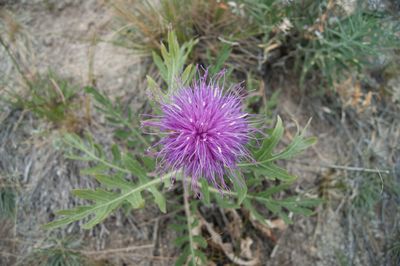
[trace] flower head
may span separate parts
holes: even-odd
[[[203,178],[218,188],[226,188],[224,175],[234,176],[237,168],[237,162],[248,153],[245,146],[248,141],[251,129],[247,118],[247,114],[243,111],[241,97],[233,91],[224,92],[217,82],[206,82],[206,75],[198,80],[194,81],[192,86],[179,89],[168,101],[161,103],[162,116],[156,116],[156,120],[144,122],[144,125],[156,127],[164,134],[159,143],[162,147],[158,155],[164,168],[170,170],[182,170],[184,175],[191,178],[192,188],[196,190],[198,179]]]

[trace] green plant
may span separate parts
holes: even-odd
[[[358,10],[351,15],[328,20],[324,26],[322,33],[317,30],[309,33],[314,34],[307,43],[303,44],[300,42],[297,47],[299,52],[302,56],[298,56],[298,69],[301,69],[300,83],[303,84],[306,77],[316,70],[321,71],[322,79],[327,82],[329,86],[333,86],[335,82],[341,82],[347,75],[347,73],[359,73],[368,68],[372,58],[375,58],[393,48],[400,42],[395,39],[393,26],[380,16],[375,14],[371,14],[362,10]],[[386,31],[381,31],[382,27],[385,27]]]
[[[400,233],[397,231],[394,235],[394,236],[390,244],[389,245],[387,252],[389,256],[390,260],[389,258],[390,263],[393,263],[390,265],[395,265],[399,264],[400,260],[400,240],[399,242]]]
[[[88,113],[89,115],[88,109],[83,108],[83,102],[78,96],[78,87],[70,84],[71,82],[58,76],[54,72],[50,71],[45,75],[37,75],[33,78],[28,79],[26,76],[26,85],[23,90],[23,92],[11,91],[5,89],[6,95],[2,99],[2,100],[18,109],[30,111],[38,117],[46,120],[56,127],[69,132],[79,132],[81,129],[85,119],[89,120]],[[84,115],[76,110],[86,110]]]
[[[67,151],[67,157],[71,159],[90,163],[92,167],[81,170],[81,174],[93,176],[99,183],[99,187],[95,189],[77,189],[73,191],[74,195],[91,203],[58,212],[59,218],[44,226],[49,229],[59,227],[80,220],[84,220],[83,228],[91,228],[111,215],[113,211],[123,206],[128,206],[132,209],[143,208],[147,202],[154,202],[160,211],[165,213],[171,209],[170,203],[172,191],[179,194],[178,200],[183,200],[184,209],[182,217],[178,216],[177,221],[185,226],[173,226],[181,235],[175,242],[182,250],[176,265],[201,265],[207,261],[204,250],[207,246],[207,242],[198,228],[202,225],[199,216],[199,206],[215,203],[224,208],[245,208],[257,219],[263,223],[268,223],[267,217],[271,215],[280,217],[290,223],[289,213],[297,213],[305,215],[313,214],[312,209],[321,202],[317,198],[304,198],[297,195],[287,196],[283,193],[296,178],[277,164],[278,161],[287,160],[300,153],[314,143],[317,139],[305,137],[305,131],[299,131],[286,147],[277,152],[278,145],[281,141],[284,130],[282,120],[278,117],[274,129],[269,131],[259,147],[251,150],[254,161],[245,161],[237,165],[246,176],[246,181],[238,175],[234,178],[225,177],[230,190],[216,188],[203,179],[197,184],[203,197],[199,198],[195,191],[189,191],[188,186],[191,179],[185,178],[183,171],[173,171],[166,173],[162,176],[155,174],[156,159],[139,154],[134,156],[127,152],[125,147],[114,144],[108,149],[100,145],[89,135],[84,139],[72,134],[65,135],[64,140]],[[166,99],[170,88],[176,90],[173,84],[174,79],[169,77],[187,75],[192,71],[190,65],[184,70],[183,65],[177,73],[175,58],[179,63],[182,58],[171,57],[171,53],[182,50],[172,31],[169,37],[169,51],[165,50],[161,58],[155,57],[165,82],[168,86],[167,94],[156,85],[153,79],[149,78],[149,86],[156,86],[158,95]],[[182,184],[183,188],[179,190],[179,186],[172,190],[171,179]],[[175,53],[181,57],[185,57],[185,53]],[[98,96],[94,90],[90,89],[91,93]],[[102,111],[111,112],[112,108]],[[264,185],[270,180],[269,187]],[[183,78],[183,82],[190,79]],[[111,158],[106,155],[112,153]],[[259,206],[263,206],[260,212]]]
[[[15,216],[16,208],[16,195],[14,190],[10,187],[4,186],[6,187],[2,186],[0,188],[0,219],[3,218],[12,218]]]
[[[167,91],[170,95],[174,93],[181,84],[186,84],[190,81],[194,74],[194,69],[192,64],[190,64],[185,68],[184,68],[188,58],[189,54],[198,41],[194,40],[191,40],[179,47],[178,40],[176,34],[168,33],[168,50],[164,44],[162,44],[160,49],[162,58],[155,52],[153,52],[153,60],[158,68],[160,75],[165,82],[168,87],[168,91]],[[149,85],[151,89],[154,88],[155,81],[148,76]]]
[[[122,103],[118,100],[114,103],[111,99],[104,94],[92,87],[85,87],[84,89],[86,93],[92,95],[95,102],[94,106],[98,110],[105,115],[105,119],[107,120],[108,124],[114,126],[114,137],[125,142],[128,148],[132,148],[137,147],[137,145],[145,146],[149,146],[148,140],[137,130],[138,122],[138,117],[134,116],[132,110],[128,107],[124,107]]]
[[[262,1],[250,1],[244,0],[239,2],[243,3],[246,16],[262,36],[260,46],[264,48],[264,57],[267,63],[272,50],[277,49],[283,50],[280,60],[286,61],[288,65],[293,65],[292,59],[295,63],[294,71],[299,74],[299,83],[301,87],[305,86],[307,80],[315,80],[319,82],[320,88],[332,88],[337,84],[348,78],[350,74],[363,73],[380,55],[389,53],[399,46],[399,38],[395,36],[400,24],[388,14],[369,11],[365,6],[360,4],[351,12],[343,10],[342,4],[329,0],[307,1],[296,1],[289,3],[274,0]]]
[[[38,76],[35,80],[31,81],[31,85],[29,89],[28,94],[25,98],[15,94],[11,95],[16,98],[14,104],[21,107],[29,110],[41,117],[45,118],[52,122],[59,122],[65,119],[71,109],[75,107],[73,101],[77,93],[77,87],[71,86],[68,81],[60,78],[50,71],[46,76],[42,77]]]

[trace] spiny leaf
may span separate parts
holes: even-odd
[[[200,247],[205,248],[207,247],[207,243],[205,239],[203,239],[205,238],[199,235],[196,236],[193,236],[193,241],[197,243]]]
[[[124,156],[123,157],[123,162],[126,168],[130,170],[134,175],[139,177],[140,183],[144,183],[148,181],[148,180],[145,169],[142,167],[138,161],[133,159],[130,155],[126,155]],[[154,197],[154,199],[157,204],[162,212],[165,213],[166,211],[166,200],[163,194],[158,191],[154,186],[152,186],[147,189]]]
[[[76,189],[72,191],[74,195],[82,199],[90,200],[95,201],[102,202],[106,202],[112,200],[118,196],[118,194],[104,190],[100,189],[93,190],[89,189]]]
[[[281,139],[283,135],[284,130],[282,121],[280,117],[278,115],[276,125],[272,133],[271,132],[271,137],[267,138],[265,138],[262,144],[260,149],[255,154],[255,158],[257,158],[257,160],[261,161],[265,159],[269,156],[270,156],[274,149]]]
[[[96,201],[93,205],[82,208],[78,208],[74,210],[61,212],[66,217],[49,223],[44,226],[45,228],[50,229],[62,226],[82,219],[91,215],[95,215],[84,225],[84,228],[89,228],[99,223],[103,220],[115,209],[121,205],[124,201],[128,201],[132,204],[138,205],[137,201],[140,197],[138,196],[142,191],[162,182],[162,178],[150,180],[148,182],[140,184],[136,186],[132,184],[130,189],[125,189],[119,194],[110,200],[104,201]]]
[[[279,167],[273,163],[269,162],[261,165],[257,168],[253,170],[257,173],[263,174],[266,178],[272,179],[276,179],[288,182],[294,181],[296,178],[296,176],[290,174],[284,169]]]

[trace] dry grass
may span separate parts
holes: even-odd
[[[152,1],[144,1],[126,0],[118,1],[113,5],[122,26],[115,31],[116,43],[132,49],[136,52],[143,55],[150,55],[154,51],[160,54],[160,44],[167,39],[168,30],[174,29],[180,43],[195,39],[199,41],[192,53],[190,63],[197,63],[206,65],[213,64],[212,60],[217,57],[224,45],[232,47],[234,51],[226,64],[245,73],[250,65],[257,65],[259,53],[254,27],[242,16],[233,12],[232,8],[222,2],[214,1],[192,1],[188,0],[178,1],[161,0],[159,4]]]

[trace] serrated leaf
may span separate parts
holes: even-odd
[[[93,190],[89,189],[75,189],[72,194],[82,199],[91,200],[93,201],[106,202],[115,198],[118,194],[100,189]]]
[[[101,164],[99,164],[93,167],[81,169],[80,172],[81,175],[93,175],[103,174],[109,171],[109,167],[106,166]]]
[[[275,203],[271,201],[269,202],[264,202],[264,204],[268,210],[269,210],[273,213],[275,214],[280,212],[281,211],[281,207],[279,206],[280,205]]]
[[[131,206],[136,209],[144,208],[145,204],[145,201],[142,196],[140,192],[136,192],[138,193],[133,193],[128,197],[126,199],[131,205]]]
[[[258,195],[265,197],[269,197],[277,193],[289,188],[290,186],[290,184],[285,183],[280,185],[275,186],[271,186],[271,187],[262,192],[258,193]]]
[[[110,176],[102,174],[96,174],[95,176],[96,180],[100,182],[103,185],[110,189],[117,188],[123,190],[128,190],[132,188],[133,186],[134,185],[123,178],[123,174],[116,174],[112,176]]]
[[[82,228],[85,229],[89,229],[96,225],[100,223],[107,218],[111,213],[112,212],[122,204],[122,202],[114,202],[116,203],[109,204],[106,206],[101,208],[97,208],[95,212],[94,211],[94,216],[85,223],[83,224]]]
[[[122,162],[125,168],[129,170],[132,174],[138,177],[139,177],[140,180],[146,178],[146,172],[142,167],[138,161],[134,159],[128,154],[127,154],[122,157]]]
[[[148,187],[150,188],[148,189],[153,196],[154,196],[154,200],[158,206],[161,212],[166,213],[166,200],[164,195],[160,192],[153,186],[152,187]]]
[[[108,200],[104,202],[97,202],[93,205],[78,209],[79,213],[77,210],[68,212],[62,212],[66,217],[60,219],[49,223],[43,227],[49,229],[59,227],[82,219],[88,216],[94,215],[84,226],[84,228],[89,228],[95,225],[103,220],[115,209],[121,205],[124,201],[128,201],[135,206],[139,206],[141,202],[141,198],[140,194],[142,191],[162,182],[161,178],[148,181],[145,183],[139,184],[129,189],[123,189],[121,193],[117,196],[111,200]],[[111,186],[119,187],[120,184],[117,185],[111,182]],[[110,178],[105,178],[106,182],[110,182]]]
[[[282,181],[289,182],[296,180],[296,176],[290,174],[284,169],[279,167],[273,163],[272,162],[268,162],[261,165],[256,169],[254,171],[261,173],[267,178],[270,179],[275,179],[275,178]]]
[[[147,182],[148,178],[147,177],[146,172],[137,160],[134,160],[131,156],[127,155],[126,155],[124,156],[123,157],[123,162],[126,168],[130,170],[135,176],[139,177],[140,182],[142,183]],[[158,191],[154,186],[152,186],[147,189],[153,196],[156,203],[161,211],[164,213],[166,212],[166,200],[163,194]],[[138,200],[142,200],[139,197]]]
[[[188,235],[182,235],[184,236],[177,237],[174,241],[175,245],[179,248],[180,248],[187,243],[188,243],[189,239]]]
[[[207,243],[205,239],[204,238],[204,237],[197,235],[195,236],[193,236],[193,241],[197,243],[200,247],[205,248],[207,247]]]
[[[185,265],[186,261],[187,261],[188,257],[190,254],[190,250],[187,246],[186,248],[184,248],[181,252],[180,256],[178,258],[175,263],[176,266],[181,266]]]

